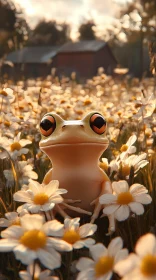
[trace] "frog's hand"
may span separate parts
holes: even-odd
[[[50,169],[46,174],[44,178],[42,183],[44,184],[48,184],[52,179],[52,169]]]
[[[99,197],[103,194],[112,193],[112,191],[111,182],[109,180],[102,182],[102,188],[101,192],[99,196],[95,201],[90,204],[94,204],[93,203],[95,204],[95,208],[91,219],[91,223],[94,223],[95,219],[97,219],[101,210],[103,207],[99,202]],[[109,221],[109,233],[115,231],[115,221],[113,216],[111,215],[108,217]]]

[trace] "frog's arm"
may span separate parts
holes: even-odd
[[[102,208],[102,206],[99,202],[99,197],[103,194],[112,194],[112,188],[111,183],[107,175],[104,172],[104,179],[101,186],[101,192],[98,198],[90,204],[93,204],[94,202],[95,206],[94,212],[91,219],[92,224],[94,222],[96,218],[98,218],[100,212]],[[110,215],[108,216],[109,222],[109,233],[110,233],[115,231],[115,222],[114,215]],[[96,201],[96,204],[95,202]]]
[[[48,184],[52,179],[52,167],[46,174],[43,180],[43,184]]]

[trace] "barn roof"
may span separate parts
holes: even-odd
[[[83,41],[75,42],[69,42],[63,45],[58,51],[58,53],[76,52],[86,52],[88,51],[95,52],[99,50],[104,46],[106,45],[106,42],[101,40],[81,40]]]
[[[52,58],[55,56],[59,48],[57,47],[46,47],[42,46],[40,47],[26,47],[20,50],[15,51],[10,53],[6,58],[7,61],[10,61],[14,63],[46,63]]]

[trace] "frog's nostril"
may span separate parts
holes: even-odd
[[[82,125],[79,124],[75,125],[70,125],[66,124],[68,125],[64,125],[62,126],[62,130],[66,127],[72,128],[73,126],[73,128],[78,127],[76,128],[80,127],[84,129],[84,125],[80,124]]]

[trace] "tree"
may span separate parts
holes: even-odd
[[[127,41],[127,45],[131,45],[133,49],[137,52],[137,58],[139,59],[139,63],[140,69],[138,75],[142,76],[144,69],[144,46],[147,45],[148,41],[155,41],[156,39],[156,1],[154,0],[133,0],[133,2],[128,3],[125,8],[121,9],[119,18],[120,18],[121,27],[116,37],[116,38],[120,38],[121,34],[125,36],[125,38]],[[126,47],[126,42],[125,45]]]
[[[80,34],[79,39],[82,40],[95,40],[96,38],[95,32],[93,26],[94,28],[95,24],[93,21],[88,21],[85,23],[81,24],[81,26],[80,26],[78,31],[79,31]]]
[[[43,20],[39,22],[32,32],[28,44],[31,45],[57,45],[62,44],[68,41],[69,39],[69,25],[65,23],[59,24],[55,21],[47,21]]]
[[[22,11],[16,8],[12,1],[8,0],[0,0],[0,55],[4,55],[6,53],[10,50],[17,49],[24,45],[28,37],[29,27],[23,15]]]

